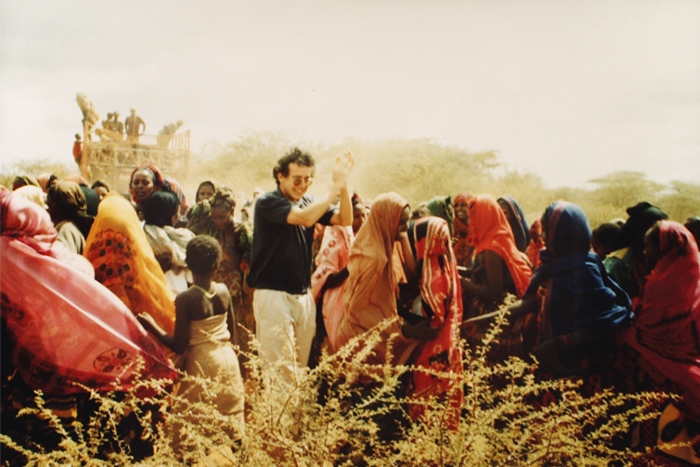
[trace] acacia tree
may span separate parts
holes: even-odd
[[[77,172],[75,166],[50,161],[46,159],[35,160],[19,161],[3,165],[0,177],[0,185],[4,186],[8,188],[12,188],[12,183],[15,177],[21,175],[30,175],[35,177],[43,173],[51,173],[55,175],[59,178],[63,178],[71,172]]]
[[[524,212],[527,219],[530,224],[540,217],[548,205],[553,199],[552,191],[546,189],[540,176],[532,172],[528,171],[521,172],[516,170],[507,169],[501,176],[497,178],[488,191],[496,198],[508,195],[517,200]]]
[[[634,171],[617,171],[606,176],[594,179],[588,181],[588,183],[596,184],[597,188],[592,193],[593,201],[600,205],[608,205],[614,208],[621,209],[634,205],[641,201],[648,201],[654,203],[664,186],[647,179],[646,175],[642,172]]]
[[[356,162],[353,175],[353,183],[356,190],[364,197],[370,199],[383,192],[397,191],[414,205],[438,195],[453,196],[457,193],[466,190],[477,192],[484,190],[492,178],[491,171],[499,165],[495,151],[486,151],[474,153],[455,146],[444,146],[431,139],[397,139],[374,142],[364,142],[354,139],[347,139],[341,144],[329,147],[327,151],[329,156],[339,153],[346,149],[351,150],[355,156]],[[332,161],[333,157],[325,157],[323,161]]]
[[[268,190],[274,182],[272,178],[272,170],[278,159],[294,145],[290,138],[283,131],[254,131],[244,133],[234,141],[222,146],[210,145],[198,159],[190,178],[196,180],[195,187],[201,180],[212,179],[236,191],[240,190],[251,192],[257,186],[261,186]]]
[[[700,184],[696,183],[677,181],[671,181],[668,187],[668,192],[658,199],[658,205],[667,213],[670,218],[683,223],[688,217],[700,215]]]

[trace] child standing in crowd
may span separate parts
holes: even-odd
[[[146,329],[154,334],[161,342],[183,358],[181,368],[190,375],[214,379],[220,377],[226,389],[215,396],[214,402],[220,414],[232,417],[240,431],[232,436],[239,439],[244,425],[244,392],[238,359],[232,345],[235,334],[235,327],[232,300],[227,287],[223,284],[211,281],[217,269],[222,257],[221,249],[216,239],[204,235],[193,238],[187,245],[186,254],[187,267],[192,271],[193,283],[191,287],[177,296],[175,302],[176,313],[175,334],[170,335],[160,328],[148,313],[143,312],[138,315],[138,319]],[[206,391],[188,387],[183,393],[189,398],[204,399]]]

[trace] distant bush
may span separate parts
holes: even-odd
[[[56,175],[57,177],[62,178],[72,173],[79,173],[77,165],[69,166],[64,164],[52,162],[48,160],[31,160],[4,164],[0,173],[0,185],[12,189],[13,180],[18,176],[23,175],[29,175],[36,177],[43,173],[51,173]]]
[[[511,169],[500,162],[496,150],[474,152],[455,146],[447,146],[430,139],[398,139],[365,141],[349,138],[337,144],[322,144],[293,137],[282,131],[253,131],[243,133],[231,143],[207,145],[200,154],[193,155],[189,177],[182,183],[189,199],[193,201],[195,189],[202,180],[213,180],[247,196],[258,186],[267,191],[276,188],[271,172],[277,160],[291,148],[297,146],[311,153],[316,159],[316,177],[309,193],[323,194],[330,184],[330,173],[336,156],[349,149],[355,156],[356,164],[350,179],[351,188],[368,201],[380,193],[394,191],[405,197],[413,206],[439,195],[455,195],[460,192],[489,193],[498,198],[505,195],[513,196],[521,205],[530,224],[540,217],[549,203],[562,199],[580,205],[587,214],[592,228],[618,217],[626,219],[625,209],[642,201],[648,201],[661,207],[672,220],[683,222],[690,216],[700,215],[700,183],[673,181],[666,185],[649,180],[644,173],[633,171],[620,171],[590,180],[585,188],[558,187],[553,189],[545,188],[540,176],[536,173]],[[46,161],[27,161],[3,167],[0,183],[10,188],[15,175],[27,174],[35,176],[43,172],[52,172],[60,177],[76,172],[77,166],[67,166]]]

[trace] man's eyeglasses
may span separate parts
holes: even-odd
[[[313,182],[313,177],[304,177],[306,178],[296,176],[292,178],[293,183],[296,187],[297,186],[301,185],[302,183],[307,186],[311,185]]]

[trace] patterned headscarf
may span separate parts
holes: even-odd
[[[54,394],[68,394],[84,392],[83,386],[96,391],[128,390],[133,387],[135,379],[174,378],[175,373],[160,347],[116,296],[94,280],[91,267],[85,258],[69,251],[55,240],[56,234],[47,212],[29,200],[2,190],[0,196],[2,206],[0,246],[0,282],[2,286],[2,302],[0,308],[10,339],[12,361],[25,383],[34,389]]]
[[[84,254],[92,264],[95,270],[95,278],[112,291],[136,314],[145,311],[149,312],[163,329],[172,335],[175,320],[174,297],[169,289],[163,272],[156,259],[135,211],[127,200],[118,193],[110,191],[100,203],[98,215],[87,239]]]
[[[437,338],[425,343],[416,361],[413,375],[414,385],[413,398],[428,399],[450,393],[451,403],[446,422],[450,428],[456,429],[459,423],[459,417],[463,394],[458,383],[449,378],[437,378],[421,368],[450,372],[456,375],[463,373],[460,344],[458,338],[458,326],[462,319],[462,302],[461,289],[456,260],[451,245],[451,237],[445,220],[435,217],[426,217],[417,220],[409,231],[420,274],[419,285],[423,316],[429,320],[432,327],[440,330]],[[411,414],[414,419],[419,418],[424,410],[421,404],[411,405]]]

